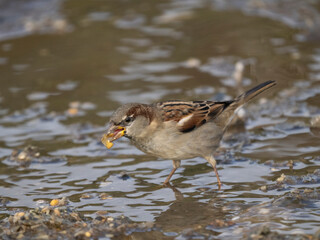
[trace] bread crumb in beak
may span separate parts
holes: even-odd
[[[109,150],[113,145],[113,143],[108,140],[105,145]]]
[[[113,143],[108,139],[113,136],[108,136],[111,134],[106,135],[108,134],[104,134],[101,139],[101,141],[109,150],[113,145]]]
[[[113,143],[112,142],[125,135],[125,128],[121,127],[118,127],[115,131],[107,134],[104,134],[101,139],[101,141],[109,150],[113,145]]]

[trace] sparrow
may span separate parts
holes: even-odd
[[[167,185],[175,172],[180,166],[181,160],[199,157],[203,157],[212,167],[216,175],[219,188],[221,188],[221,181],[216,166],[216,161],[214,157],[214,153],[219,146],[221,140],[237,109],[259,94],[275,85],[276,81],[266,81],[247,91],[233,100],[227,101],[185,101],[173,100],[160,102],[151,104],[133,103],[124,104],[117,109],[111,116],[107,133],[103,135],[101,141],[107,148],[111,148],[114,141],[124,136],[130,140],[132,144],[145,153],[164,159],[170,159],[173,163],[173,168],[163,184]]]

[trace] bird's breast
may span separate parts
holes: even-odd
[[[222,131],[214,124],[208,124],[207,124],[192,131],[187,133],[183,133],[177,130],[176,128],[168,126],[160,129],[147,136],[140,138],[132,138],[131,140],[134,145],[139,149],[144,152],[164,159],[179,160],[188,159],[200,156],[205,156],[210,154],[215,151],[219,144],[220,140],[222,136]]]

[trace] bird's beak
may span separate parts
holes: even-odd
[[[113,144],[112,142],[120,138],[125,135],[126,130],[125,127],[113,125],[111,125],[108,130],[106,135],[105,133],[100,141],[109,149],[113,146]]]

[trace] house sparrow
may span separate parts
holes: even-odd
[[[205,158],[212,166],[217,178],[219,190],[221,186],[221,182],[216,167],[216,161],[213,155],[219,144],[226,129],[234,116],[235,110],[262,92],[277,84],[273,81],[267,81],[257,86],[242,94],[233,100],[220,102],[208,101],[177,101],[179,100],[166,101],[152,104],[130,103],[123,105],[116,110],[111,117],[107,133],[102,138],[102,142],[108,148],[112,148],[113,142],[123,136],[129,138],[134,145],[143,152],[165,159],[171,159],[173,162],[173,168],[169,175],[164,182],[164,185],[168,184],[172,176],[180,165],[181,160],[199,157]]]

